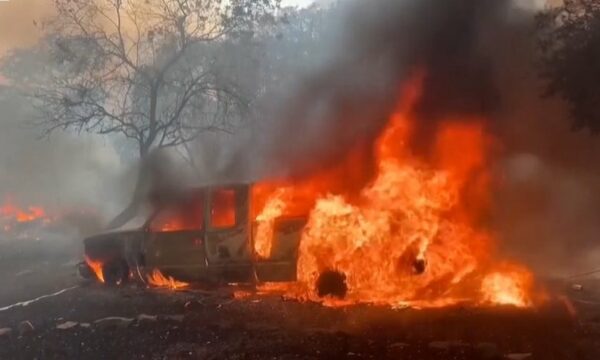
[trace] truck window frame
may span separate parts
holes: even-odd
[[[240,187],[224,185],[222,186],[217,186],[209,188],[206,204],[206,222],[205,220],[206,229],[212,231],[225,231],[239,228],[241,224],[240,200],[241,194]],[[213,222],[213,202],[215,198],[215,194],[220,191],[231,191],[233,194],[233,208],[234,220],[233,224],[225,226],[216,226]]]

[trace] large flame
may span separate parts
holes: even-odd
[[[483,225],[490,198],[489,150],[494,141],[486,134],[483,118],[442,118],[434,134],[429,154],[417,157],[411,148],[417,121],[413,107],[420,96],[422,76],[417,76],[402,92],[402,97],[371,152],[375,165],[369,182],[357,189],[345,185],[357,178],[356,174],[367,168],[356,161],[360,157],[353,153],[340,165],[299,182],[259,184],[254,192],[255,218],[257,225],[253,246],[259,258],[269,258],[273,240],[273,225],[276,218],[304,213],[308,215],[308,222],[301,239],[298,264],[298,282],[282,287],[290,296],[317,299],[316,287],[320,274],[333,271],[344,275],[348,292],[342,302],[329,300],[331,304],[363,302],[394,305],[441,306],[459,303],[529,305],[532,282],[530,273],[520,266],[494,260],[494,239]],[[271,288],[281,290],[281,285]]]

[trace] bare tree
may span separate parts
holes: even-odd
[[[546,91],[546,95],[558,95],[565,99],[569,105],[576,130],[585,128],[595,133],[600,131],[600,63],[600,2],[596,0],[565,0],[561,6],[548,9],[538,15],[539,42],[542,55],[541,74],[548,84]]]
[[[273,16],[260,18],[252,34],[243,34],[237,38],[235,42],[228,42],[219,48],[221,66],[228,69],[228,77],[235,83],[238,90],[251,96],[245,96],[250,102],[248,117],[252,117],[253,121],[246,122],[233,133],[207,134],[201,135],[198,141],[190,142],[179,148],[181,155],[205,181],[218,181],[222,179],[247,179],[252,177],[248,168],[256,165],[257,161],[248,162],[248,152],[240,149],[248,149],[248,142],[257,145],[253,138],[262,136],[271,129],[268,118],[273,116],[272,106],[283,103],[282,98],[296,85],[300,78],[317,64],[322,63],[324,51],[327,47],[323,37],[330,36],[332,28],[330,20],[336,16],[336,8],[313,5],[306,8],[283,7]]]
[[[45,26],[47,36],[43,43],[44,51],[51,61],[45,62],[42,76],[14,82],[32,96],[33,104],[41,114],[38,123],[47,135],[57,130],[70,130],[119,135],[130,140],[135,144],[142,163],[154,149],[180,146],[196,138],[200,132],[226,130],[226,119],[237,116],[246,104],[246,98],[219,63],[217,47],[221,44],[252,33],[253,26],[276,10],[280,0],[54,0],[57,13]],[[141,166],[139,177],[130,206],[112,222],[116,227],[127,220],[137,208],[144,194],[145,166]],[[4,70],[9,74],[25,57],[15,53]]]

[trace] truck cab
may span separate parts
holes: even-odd
[[[301,234],[307,217],[282,218],[276,219],[273,228],[272,250],[267,258],[259,256],[254,250],[254,240],[258,224],[252,212],[252,184],[228,184],[205,186],[186,190],[173,200],[156,207],[146,215],[141,214],[120,228],[86,238],[84,242],[86,262],[81,273],[95,274],[96,278],[109,284],[115,284],[134,278],[145,281],[149,273],[158,269],[163,275],[189,282],[198,281],[240,282],[291,281],[296,280],[296,265]]]

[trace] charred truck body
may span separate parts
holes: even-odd
[[[145,280],[147,275],[157,268],[162,274],[186,281],[215,281],[232,282],[273,281],[292,281],[296,279],[296,265],[301,234],[306,221],[306,217],[282,218],[275,221],[271,254],[268,259],[262,259],[255,253],[253,244],[257,226],[252,213],[251,195],[252,184],[236,184],[203,187],[191,189],[174,201],[159,206],[147,215],[139,215],[120,228],[84,239],[86,262],[81,264],[80,273],[85,277],[93,277],[95,270],[98,277],[107,284],[116,284],[132,279]],[[95,263],[101,269],[93,269]]]

